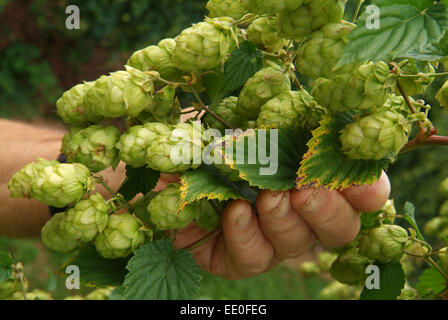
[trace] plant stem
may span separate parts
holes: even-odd
[[[433,135],[429,137],[426,137],[428,138],[422,140],[422,139],[417,138],[407,143],[405,147],[399,152],[401,153],[405,153],[416,149],[420,147],[427,146],[447,146],[448,144],[448,137],[444,136],[441,136]]]
[[[200,104],[201,110],[202,111],[203,110],[210,114],[211,115],[228,128],[231,129],[236,129],[221,117],[214,112],[209,109],[204,103],[194,88],[190,86],[191,90],[199,104]]]
[[[417,111],[410,98],[405,92],[399,80],[397,80],[397,87],[401,94],[405,100],[405,101],[412,113],[417,114]]]
[[[353,17],[352,20],[353,24],[355,22],[358,16],[363,3],[364,3],[365,0],[359,0],[358,3],[358,4]]]
[[[125,209],[129,211],[127,212],[134,213],[134,210],[130,205],[123,197],[116,194],[107,184],[102,176],[94,176],[95,181],[100,184],[112,195],[112,197],[117,199],[117,201],[124,205]]]
[[[448,282],[448,276],[440,267],[431,257],[427,257],[426,260],[444,277],[447,282]]]
[[[183,248],[181,249],[191,251],[203,245],[214,238],[220,234],[221,234],[222,230],[221,227],[218,227],[218,228],[209,233],[202,238],[187,246]]]
[[[425,76],[432,77],[439,77],[448,76],[448,72],[443,72],[441,73],[426,73]],[[417,75],[399,75],[398,78],[415,79],[423,78],[421,76]]]

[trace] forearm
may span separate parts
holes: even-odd
[[[48,207],[34,200],[10,198],[7,186],[8,182],[13,175],[25,165],[36,160],[40,157],[51,160],[57,158],[60,152],[61,140],[66,131],[62,129],[55,129],[35,126],[18,122],[4,120],[0,119],[0,202],[1,206],[0,211],[0,236],[19,237],[30,237],[39,236],[40,229],[50,217]],[[121,164],[114,173],[110,168],[101,173],[105,178],[106,182],[114,189],[117,189],[124,177],[124,168]],[[101,186],[97,186],[97,190],[107,197],[107,193]]]

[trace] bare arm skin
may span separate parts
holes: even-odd
[[[383,173],[382,178],[371,186],[351,187],[342,192],[319,189],[291,190],[287,192],[273,192],[266,189],[259,194],[256,205],[258,216],[252,209],[248,202],[240,200],[232,202],[225,211],[223,219],[223,232],[202,246],[192,251],[197,262],[208,272],[230,279],[237,279],[251,277],[270,270],[283,260],[304,255],[318,240],[326,247],[337,247],[351,242],[359,232],[360,226],[359,211],[370,212],[379,210],[389,197],[390,185],[387,175]],[[34,161],[39,157],[57,159],[64,130],[42,128],[0,119],[0,235],[14,237],[26,237],[39,236],[42,225],[50,218],[48,207],[33,200],[10,199],[7,184],[12,175],[28,163]],[[208,234],[193,223],[184,229],[178,231],[175,245],[178,249],[187,246]],[[122,163],[115,172],[108,170],[101,173],[109,185],[116,191],[124,178],[124,167]],[[163,175],[156,189],[161,190],[169,183],[177,180],[174,176]],[[98,187],[98,191],[107,196],[104,188]]]

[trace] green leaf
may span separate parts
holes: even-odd
[[[202,165],[199,169],[188,171],[181,177],[181,186],[182,194],[180,202],[180,207],[184,207],[187,204],[203,198],[212,199],[216,199],[220,201],[244,199],[254,203],[257,195],[255,191],[249,188],[246,183],[241,181],[235,182],[231,181],[217,170],[214,166],[206,165]]]
[[[126,272],[126,266],[128,262],[129,258],[119,259],[105,259],[98,253],[93,245],[89,245],[81,249],[80,254],[71,261],[70,261],[65,265],[77,265],[80,271],[80,281],[87,286],[92,286],[96,287],[122,285]],[[65,274],[63,269],[61,274]]]
[[[185,250],[174,251],[172,243],[169,239],[163,239],[153,243],[147,244],[135,251],[135,255],[129,262],[127,268],[129,272],[126,276],[124,284],[125,300],[175,300],[194,299],[198,293],[201,279],[200,269],[193,259],[191,253]]]
[[[117,286],[117,287],[113,289],[113,290],[110,294],[108,298],[110,300],[124,300],[124,288],[121,286]]]
[[[404,219],[410,223],[411,225],[417,233],[417,238],[422,241],[426,241],[425,240],[417,224],[415,217],[415,208],[413,204],[409,202],[406,202],[404,208]]]
[[[217,104],[221,101],[224,96],[223,89],[222,91],[224,80],[224,73],[218,70],[215,70],[204,77],[203,83],[206,89],[210,102],[209,108],[213,110]]]
[[[239,48],[233,51],[229,60],[225,63],[224,70],[224,77],[223,92],[231,92],[242,87],[246,81],[262,68],[263,64],[263,55],[261,51],[257,49],[254,43],[246,41],[239,45]]]
[[[309,149],[302,160],[298,175],[297,181],[298,187],[306,186],[311,184],[315,187],[323,186],[332,189],[344,189],[352,185],[358,185],[371,184],[380,178],[383,170],[387,169],[389,162],[387,159],[378,161],[374,160],[356,160],[348,158],[341,150],[342,146],[339,140],[339,132],[346,125],[352,121],[351,115],[348,113],[338,114],[335,118],[327,116],[321,121],[321,126],[313,131],[313,137],[308,143]]]
[[[448,14],[444,5],[436,4],[431,0],[413,1],[400,0],[402,1],[383,0],[373,3],[380,8],[380,29],[375,29],[366,27],[366,21],[371,15],[366,12],[361,15],[358,26],[349,34],[350,41],[345,48],[338,65],[344,65],[356,62],[376,61],[383,60],[387,62],[394,59],[405,57],[432,61],[442,58],[445,54],[439,44],[446,32],[448,25]]]
[[[276,191],[283,190],[288,190],[295,187],[296,173],[300,164],[300,160],[307,150],[306,143],[311,137],[309,133],[298,127],[292,128],[285,128],[266,130],[263,129],[249,130],[237,136],[233,139],[227,138],[223,146],[224,151],[226,146],[233,143],[233,156],[225,153],[226,162],[230,163],[231,167],[238,170],[241,178],[249,182],[250,186],[255,186],[262,189],[268,189]],[[244,152],[236,152],[239,150],[244,150]],[[266,137],[264,142],[262,137]],[[266,159],[261,159],[266,156]]]
[[[4,282],[10,278],[12,274],[13,271],[12,266],[12,259],[8,252],[0,251],[0,283]]]
[[[430,294],[436,295],[440,293],[447,288],[447,281],[434,266],[430,266],[432,267],[426,269],[420,277],[416,288],[419,294],[423,296]]]
[[[370,213],[362,213],[361,216],[361,225],[363,230],[370,230],[372,229],[380,226],[380,223],[377,218],[378,218],[378,215],[382,213],[381,209],[380,211],[378,211]]]
[[[361,293],[360,300],[395,300],[401,294],[401,290],[404,288],[405,282],[405,275],[401,263],[394,263],[382,264],[374,261],[374,265],[378,266],[380,271],[380,289],[367,289],[365,286]]]
[[[141,193],[145,194],[153,190],[157,184],[160,177],[160,172],[153,170],[153,169],[141,167],[142,168],[134,168],[130,166],[126,166],[126,178],[121,186],[118,191],[124,198],[128,201],[132,200],[137,194]]]

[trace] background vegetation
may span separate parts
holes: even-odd
[[[49,118],[58,121],[55,115],[55,102],[63,91],[84,80],[89,81],[109,72],[120,69],[133,51],[155,43],[166,37],[173,37],[190,24],[201,20],[205,14],[205,0],[96,0],[86,1],[76,0],[68,2],[63,0],[0,0],[0,117],[31,121],[37,118]],[[396,201],[397,209],[401,209],[405,201],[412,201],[417,209],[418,219],[421,224],[437,214],[438,209],[444,198],[435,191],[442,180],[448,176],[448,148],[424,148],[404,155],[389,170],[393,188],[392,196]],[[313,278],[303,279],[295,269],[285,266],[256,278],[240,281],[227,281],[209,276],[205,276],[202,298],[229,299],[303,299],[318,298],[318,292],[327,280]],[[32,288],[44,288],[60,298],[68,294],[63,282],[55,273],[58,267],[65,261],[65,257],[51,253],[42,247],[37,240],[22,240],[0,239],[0,249],[11,251],[15,261],[22,261]],[[423,98],[433,104],[432,118],[441,134],[448,135],[448,116],[440,112],[436,101],[432,98],[435,93],[431,87]],[[81,12],[81,30],[66,30],[65,25],[65,7],[70,4],[79,5]],[[353,15],[353,1],[349,1],[347,17]],[[264,290],[254,290],[260,287]]]

